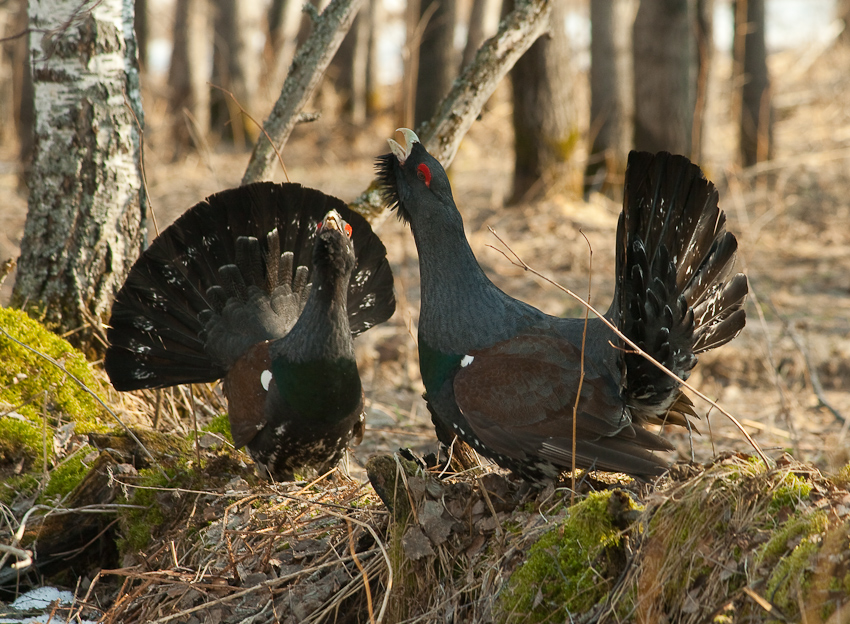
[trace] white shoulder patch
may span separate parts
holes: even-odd
[[[461,360],[459,365],[463,368],[469,365],[470,364],[474,361],[474,357],[470,355],[465,355]]]
[[[264,370],[260,376],[260,380],[264,390],[269,391],[269,385],[271,381],[272,377],[272,373],[268,370]]]

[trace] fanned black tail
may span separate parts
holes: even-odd
[[[746,277],[742,274],[731,276],[737,248],[735,236],[725,230],[726,215],[718,208],[718,194],[713,184],[705,179],[700,169],[684,157],[663,152],[656,154],[633,152],[629,155],[623,206],[617,233],[617,283],[615,299],[609,314],[624,334],[682,379],[686,379],[697,361],[696,354],[724,344],[736,336],[745,325],[744,301],[748,290]],[[623,357],[625,372],[625,394],[633,413],[650,421],[672,416],[671,422],[685,424],[683,414],[693,413],[686,397],[679,395],[677,383],[640,355],[626,352]]]
[[[341,200],[299,185],[263,182],[223,191],[192,207],[157,238],[136,262],[114,302],[108,335],[110,343],[104,365],[115,388],[125,390],[214,381],[224,376],[232,363],[251,345],[267,339],[280,338],[291,329],[303,308],[312,270],[312,253],[318,225],[329,210],[334,209],[352,226],[356,265],[350,283],[347,302],[352,336],[388,319],[394,311],[393,281],[384,246],[363,217],[350,210]]]

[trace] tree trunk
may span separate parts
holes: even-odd
[[[5,123],[0,132],[0,137],[4,141],[17,139],[19,163],[19,185],[24,187],[29,176],[32,154],[33,113],[32,90],[32,81],[27,36],[18,36],[0,43],[3,67],[0,72],[9,72],[3,82],[0,99],[10,98],[2,103],[6,109],[3,114]],[[5,32],[0,25],[0,37],[10,37],[26,32],[28,25],[26,0],[17,0],[6,5],[5,14]]]
[[[134,26],[137,43],[140,70],[143,74],[146,71],[148,62],[147,56],[149,36],[150,32],[148,14],[148,0],[135,0],[134,5]]]
[[[269,34],[272,52],[272,71],[270,85],[272,92],[278,92],[285,79],[298,42],[298,36],[301,23],[301,11],[303,3],[298,0],[273,0],[268,12]]]
[[[483,42],[497,32],[502,1],[498,0],[474,0],[470,13],[467,40],[462,59],[462,67],[467,66],[472,60]]]
[[[766,60],[765,29],[765,9],[764,0],[738,0],[735,12],[736,18],[736,37],[743,36],[743,46],[736,46],[736,51],[744,57],[735,65],[743,71],[739,78],[738,84],[742,84],[739,123],[740,134],[739,155],[742,166],[747,167],[770,158],[772,151],[772,114],[770,82]]]
[[[708,88],[714,48],[713,37],[713,20],[714,0],[696,0],[696,40],[697,72],[695,88],[694,114],[692,135],[691,160],[701,163],[702,157],[703,139],[707,106]]]
[[[553,2],[551,11],[549,36],[538,39],[516,64],[511,73],[513,89],[513,121],[515,133],[515,164],[512,202],[518,202],[533,188],[565,174],[566,165],[574,154],[579,141],[578,108],[574,91],[576,76],[572,66],[571,53],[565,28],[566,2]]]
[[[454,45],[454,31],[457,20],[457,8],[455,0],[420,0],[420,21],[419,28],[423,34],[419,45],[414,120],[417,127],[431,118],[440,102],[450,90],[453,81],[457,74],[458,65]]]
[[[258,4],[236,0],[215,0],[216,12],[214,23],[214,47],[212,77],[212,84],[232,92],[238,103],[219,89],[214,88],[211,92],[211,126],[224,138],[233,142],[238,149],[244,149],[249,139],[258,132],[242,114],[239,107],[249,112],[253,110],[255,93],[259,78],[259,59],[252,49],[251,43],[259,23]]]
[[[380,61],[381,55],[379,34],[386,28],[385,12],[382,0],[368,0],[364,15],[369,23],[368,31],[369,35],[368,48],[368,56],[366,64],[366,94],[367,114],[375,114],[383,108],[383,90],[379,76]]]
[[[635,98],[634,145],[636,149],[654,152],[664,150],[685,155],[691,154],[693,119],[693,85],[696,61],[693,31],[694,0],[655,0],[640,3],[634,26],[633,46],[634,50]]]
[[[139,164],[139,124],[143,123],[136,47],[133,30],[133,0],[103,0],[81,13],[79,0],[29,0],[30,47],[33,60],[35,113],[34,158],[27,217],[13,296],[15,304],[36,310],[60,332],[73,332],[69,338],[80,347],[94,346],[92,336],[102,334],[101,323],[107,317],[111,302],[141,250],[144,242],[144,205]]]
[[[591,109],[590,126],[591,146],[585,173],[584,192],[607,190],[614,196],[620,195],[628,153],[633,133],[634,76],[632,62],[632,34],[637,2],[633,0],[607,0],[590,3],[591,35],[591,58],[590,75]]]
[[[369,57],[369,47],[370,43],[369,32],[369,18],[365,11],[361,10],[356,16],[352,25],[342,42],[332,64],[336,74],[334,84],[343,102],[343,108],[349,114],[351,123],[362,124],[366,118],[367,65]]]
[[[173,49],[168,77],[169,93],[169,111],[172,128],[171,137],[175,159],[181,157],[184,151],[205,138],[209,130],[210,121],[209,62],[211,26],[208,17],[208,0],[176,0],[173,33]]]

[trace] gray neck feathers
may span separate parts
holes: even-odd
[[[323,280],[320,275],[314,274],[314,281],[304,308],[297,322],[290,333],[271,347],[271,356],[275,358],[282,355],[291,361],[303,362],[324,359],[355,359],[346,306],[348,275],[333,280]]]
[[[419,253],[420,270],[421,304],[418,335],[432,347],[444,352],[461,354],[473,349],[486,347],[513,335],[522,328],[544,316],[542,312],[507,295],[493,284],[481,269],[464,235],[462,223],[458,215],[457,224],[432,220],[411,226]]]

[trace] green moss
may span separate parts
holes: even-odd
[[[201,430],[217,434],[222,436],[229,442],[233,444],[228,414],[224,413],[215,417]]]
[[[13,464],[17,464],[23,460],[23,469],[28,470],[38,458],[43,457],[43,434],[41,426],[12,416],[0,417],[0,466]],[[47,447],[52,448],[52,444]]]
[[[824,512],[820,511],[805,517],[795,516],[783,523],[771,537],[756,553],[756,567],[775,564],[788,551],[788,543],[801,536],[805,537],[825,531],[827,527],[827,519]]]
[[[794,517],[785,522],[761,548],[756,556],[756,567],[767,566],[771,568],[766,583],[766,594],[772,602],[787,613],[795,611],[798,605],[796,593],[798,587],[804,590],[807,586],[806,572],[810,569],[812,560],[820,549],[822,533],[826,531],[829,525],[827,514],[821,510],[805,517]]]
[[[155,468],[140,470],[136,485],[143,486],[134,488],[124,502],[141,507],[125,510],[120,517],[122,536],[118,541],[119,550],[124,553],[131,552],[144,551],[150,542],[155,532],[164,522],[165,516],[157,499],[158,488],[175,487],[175,481],[178,475],[178,471],[174,469],[166,471],[167,476]]]
[[[83,458],[94,448],[85,445],[50,472],[49,481],[39,499],[39,504],[62,498],[73,490],[81,482],[90,468],[83,463]]]
[[[24,348],[0,333],[0,359],[3,363],[0,373],[0,402],[13,407],[23,416],[33,421],[39,421],[46,412],[54,421],[59,419],[75,421],[77,433],[102,430],[104,427],[97,418],[102,414],[102,409],[95,399],[81,388],[61,370],[38,355]],[[19,310],[0,308],[0,326],[16,339],[63,364],[67,370],[95,392],[101,389],[100,383],[95,379],[83,354]]]
[[[14,475],[5,479],[0,485],[0,503],[11,505],[20,498],[32,498],[35,494],[40,484],[40,480],[39,475],[31,473],[24,473],[26,474]]]
[[[847,464],[839,470],[837,474],[832,479],[835,485],[839,487],[846,488],[850,485],[850,464]]]
[[[811,538],[806,538],[786,557],[784,557],[774,569],[767,581],[766,588],[766,595],[771,597],[771,601],[783,611],[790,612],[796,609],[798,604],[796,593],[798,587],[804,591],[807,585],[805,574],[809,568],[811,560],[818,553],[820,542]]]
[[[613,578],[606,572],[611,560],[620,556],[620,531],[614,527],[609,511],[610,492],[594,493],[573,507],[562,525],[545,534],[529,551],[526,561],[511,577],[498,605],[502,621],[569,621],[571,614],[583,613],[602,599],[610,588]]]
[[[773,493],[769,508],[771,515],[777,513],[785,508],[796,509],[800,502],[810,494],[812,487],[810,483],[791,473],[787,473],[777,485]]]
[[[180,489],[213,491],[222,487],[232,476],[231,470],[236,464],[225,455],[212,457],[209,462],[202,461],[203,466],[197,466],[194,455],[190,453],[176,459],[175,463],[165,466],[164,471],[154,467],[141,469],[128,490],[128,495],[121,497],[121,501],[138,507],[122,510],[119,515],[121,537],[117,540],[119,549],[122,553],[133,553],[145,550],[154,538],[158,538],[173,525],[185,522],[192,505],[193,498],[182,493]]]

